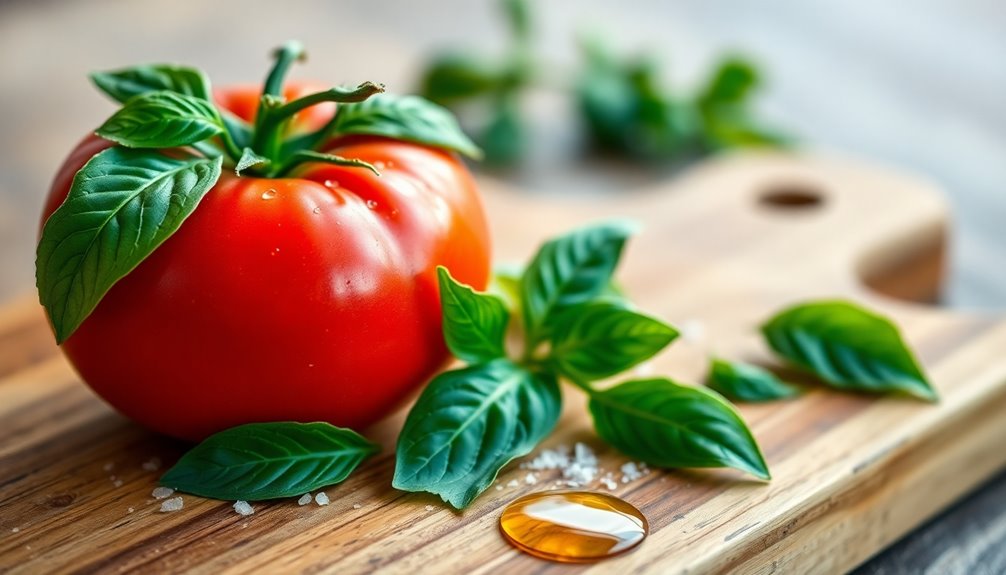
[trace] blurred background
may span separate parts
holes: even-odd
[[[530,133],[522,164],[492,173],[534,194],[617,194],[671,177],[664,167],[585,154],[573,107],[560,87],[570,83],[582,64],[577,38],[586,32],[602,38],[617,54],[653,54],[662,83],[671,91],[693,92],[724,54],[739,53],[756,63],[764,82],[751,104],[759,120],[795,138],[801,148],[858,156],[911,171],[935,181],[947,194],[955,215],[946,303],[955,307],[1002,309],[1006,299],[1006,108],[1006,4],[995,0],[773,1],[542,0],[533,3],[532,41],[535,57],[545,62],[549,89],[535,88],[522,95]],[[112,1],[0,0],[0,289],[0,300],[31,290],[37,215],[52,175],[72,146],[111,113],[113,105],[90,85],[86,73],[146,62],[179,62],[203,68],[217,84],[259,82],[269,64],[268,52],[287,39],[298,38],[308,47],[309,60],[292,75],[341,85],[378,80],[397,93],[415,90],[426,62],[446,48],[473,48],[490,56],[505,53],[511,40],[497,1],[439,0],[404,2],[390,0],[253,2],[176,0],[169,3]],[[966,549],[972,562],[1006,545],[1006,479],[1002,478],[865,567],[866,572],[901,573]]]

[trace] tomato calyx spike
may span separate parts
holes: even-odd
[[[292,154],[288,160],[276,171],[274,177],[284,177],[294,168],[304,162],[319,162],[342,166],[364,168],[369,170],[377,176],[381,175],[374,165],[362,160],[323,153],[312,150],[298,150]]]

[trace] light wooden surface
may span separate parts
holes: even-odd
[[[1006,418],[1006,321],[940,311],[885,299],[864,289],[855,271],[916,261],[944,235],[946,208],[925,182],[837,159],[739,156],[701,167],[675,183],[621,197],[586,201],[534,198],[485,182],[500,259],[525,259],[541,239],[596,217],[625,216],[642,220],[646,229],[628,248],[620,277],[638,304],[679,325],[692,325],[693,340],[677,342],[653,362],[652,370],[686,381],[698,381],[710,352],[752,360],[768,360],[754,327],[780,306],[802,298],[849,294],[896,317],[943,398],[939,405],[834,393],[819,388],[794,401],[742,407],[775,476],[766,484],[729,471],[656,472],[615,490],[646,513],[653,531],[638,551],[592,566],[555,565],[528,557],[507,546],[496,530],[501,506],[522,494],[551,486],[555,477],[543,473],[538,484],[488,491],[462,514],[452,513],[430,496],[391,491],[392,446],[402,413],[370,432],[388,448],[340,486],[328,490],[332,505],[299,507],[292,501],[257,504],[254,516],[240,517],[227,504],[186,496],[184,510],[164,515],[149,495],[159,474],[141,468],[153,456],[170,465],[184,446],[155,436],[115,415],[81,384],[56,351],[31,298],[0,311],[0,571],[17,573],[153,571],[244,572],[330,571],[339,573],[452,571],[477,573],[574,571],[671,573],[748,572],[832,573],[854,567],[1006,465]],[[596,449],[609,470],[626,461],[593,437],[581,399],[570,389],[560,426],[544,446],[584,441]],[[774,208],[758,201],[764,193],[782,189],[808,190],[824,199],[816,209]],[[513,464],[501,476],[501,486],[525,474]]]

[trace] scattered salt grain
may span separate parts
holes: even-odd
[[[648,474],[649,470],[644,463],[639,463],[629,462],[622,465],[620,469],[622,473],[622,483],[628,483],[636,480]]]
[[[128,509],[128,513],[132,513],[136,510],[132,507],[129,507]]]
[[[359,509],[363,506],[360,504],[354,504],[353,507],[353,509]]]
[[[254,509],[248,502],[241,500],[237,500],[233,505],[234,510],[240,515],[245,516],[254,514]]]
[[[506,485],[507,488],[514,488],[518,487],[519,483],[515,478],[514,480],[510,480]]]
[[[161,512],[172,512],[180,510],[183,508],[183,499],[180,497],[173,497],[175,498],[168,499],[162,502],[160,509]]]
[[[117,488],[121,487],[123,485],[123,481],[119,479],[117,479],[113,481],[113,486]]]
[[[616,489],[618,485],[612,473],[608,471],[600,480],[601,484],[610,491],[612,491]]]
[[[532,485],[536,483],[537,483],[537,478],[534,473],[529,472],[525,477],[524,482],[528,485]]]
[[[152,496],[156,499],[164,499],[171,496],[174,492],[174,489],[166,487],[160,486],[155,488],[152,492]]]
[[[17,533],[21,530],[17,527],[13,527],[11,530],[12,533]]]
[[[142,469],[146,471],[157,471],[161,466],[161,461],[158,457],[154,457],[141,464]]]
[[[433,511],[435,508],[431,505],[426,505],[425,508],[426,511]]]
[[[497,491],[502,491],[503,487],[499,485],[497,485],[496,488]]]
[[[330,501],[326,493],[320,492],[315,495],[314,499],[317,505],[324,506],[329,505]]]
[[[105,464],[104,463],[103,470],[106,472],[111,471],[114,467],[114,462],[110,462]]]
[[[299,506],[303,506],[309,504],[312,500],[312,496],[310,493],[306,493],[299,498],[297,502]]]

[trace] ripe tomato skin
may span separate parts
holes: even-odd
[[[305,165],[288,179],[239,178],[227,170],[180,229],[112,289],[61,348],[87,384],[119,411],[155,431],[195,441],[215,432],[242,423],[279,420],[320,421],[360,429],[387,415],[444,364],[448,356],[441,333],[436,267],[444,264],[459,281],[484,289],[489,277],[489,240],[486,220],[474,182],[464,165],[452,154],[414,144],[375,138],[331,143],[329,152],[379,165],[381,177],[366,170],[321,164]],[[65,199],[74,172],[106,143],[86,137],[57,175],[42,221]]]

